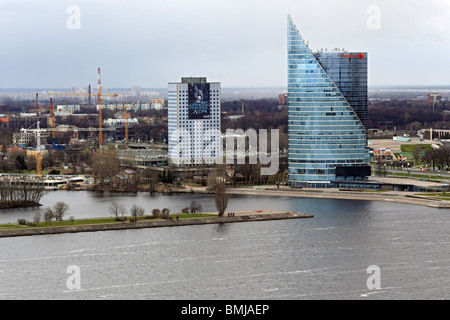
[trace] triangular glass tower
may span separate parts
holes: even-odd
[[[367,53],[351,53],[340,51],[313,53],[303,39],[290,17],[288,15],[288,93],[289,115],[288,119],[289,137],[289,182],[292,187],[335,187],[346,184],[357,183],[366,179],[370,174],[370,156],[367,141],[366,125],[367,117]]]

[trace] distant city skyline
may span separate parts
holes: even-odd
[[[223,88],[287,88],[286,17],[289,13],[312,50],[344,48],[350,51],[369,52],[369,88],[381,85],[450,85],[450,65],[447,60],[450,49],[450,0],[410,1],[367,0],[339,2],[331,0],[306,1],[292,0],[269,1],[265,0],[218,0],[114,1],[0,0],[0,36],[2,43],[0,54],[0,88],[62,88],[96,86],[97,66],[102,69],[102,85],[108,88],[130,88],[135,85],[144,88],[166,88],[168,83],[189,76],[203,76],[212,81],[220,81]]]

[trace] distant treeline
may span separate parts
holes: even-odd
[[[450,114],[443,112],[450,109],[445,102],[438,102],[433,111],[433,106],[426,101],[402,100],[395,100],[370,104],[368,107],[368,123],[369,129],[375,128],[385,130],[419,130],[425,128],[450,128]],[[288,111],[286,106],[279,106],[277,99],[261,99],[257,100],[244,100],[244,108],[242,111],[242,101],[226,101],[222,102],[222,111],[228,113],[222,120],[222,132],[229,128],[240,128],[244,130],[251,128],[257,129],[262,128],[276,128],[280,129],[280,133],[287,133]],[[227,117],[239,115],[243,116],[233,120]]]
[[[282,149],[287,148],[288,141],[287,138],[288,111],[287,106],[279,106],[278,99],[261,99],[257,100],[244,100],[244,112],[242,112],[242,101],[226,101],[222,102],[222,112],[227,113],[222,118],[221,128],[223,133],[228,129],[239,129],[246,130],[251,128],[256,130],[263,129],[278,129],[280,136],[280,148]],[[230,119],[229,116],[242,116],[235,119]]]
[[[375,128],[385,130],[392,130],[395,128],[398,130],[419,130],[425,128],[446,128],[450,127],[450,114],[444,113],[444,111],[448,109],[444,103],[438,103],[433,112],[433,106],[426,102],[412,101],[391,101],[372,104],[368,106],[368,120],[369,128]]]

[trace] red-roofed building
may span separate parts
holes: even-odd
[[[25,150],[24,148],[17,146],[13,146],[11,147],[7,147],[7,152],[24,152]],[[0,150],[1,152],[3,148],[4,147],[0,145]]]
[[[5,127],[5,128],[9,127],[9,117],[1,117],[0,120],[0,127]]]

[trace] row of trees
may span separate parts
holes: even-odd
[[[219,217],[223,216],[227,207],[229,198],[226,192],[226,187],[225,182],[219,182],[214,186],[215,194],[215,206],[218,211]],[[109,208],[110,214],[116,218],[123,218],[127,215],[128,211],[124,204],[112,202]],[[182,213],[197,213],[202,211],[202,206],[197,200],[192,200],[189,205],[181,210]],[[145,214],[145,209],[139,205],[133,204],[130,210],[130,216],[134,218],[143,217]],[[167,219],[171,211],[169,208],[164,208],[161,210],[157,208],[151,210],[153,218],[162,218]]]
[[[31,225],[38,226],[41,221],[45,221],[46,225],[51,225],[53,220],[58,221],[63,221],[64,216],[68,213],[69,209],[69,205],[64,202],[57,202],[51,207],[45,207],[42,214],[39,210],[34,214],[32,223],[23,219],[18,219],[18,223],[22,225]],[[73,222],[74,218],[73,216],[69,218]]]
[[[127,214],[128,211],[124,205],[116,202],[112,202],[109,209],[110,213],[116,218],[123,217]],[[135,218],[144,216],[145,211],[144,208],[136,204],[133,204],[130,210],[130,215]]]
[[[34,184],[28,179],[24,176],[20,177],[12,176],[11,177],[5,176],[0,181],[0,201],[9,201],[30,202],[38,204],[40,200],[45,193],[45,189],[42,185]]]
[[[446,146],[438,148],[432,148],[424,152],[422,156],[421,157],[422,162],[429,165],[433,168],[448,169],[450,166],[450,147]]]

